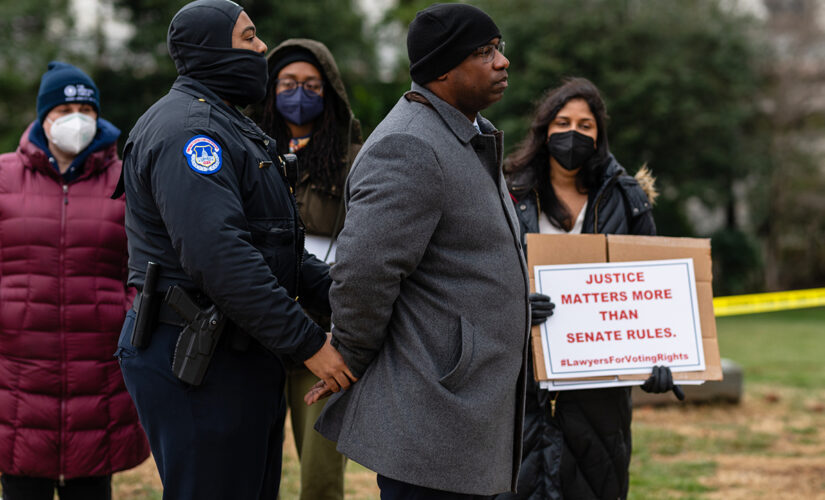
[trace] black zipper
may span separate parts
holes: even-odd
[[[255,131],[247,129],[243,129],[249,133],[254,133],[254,139],[262,143],[267,154],[271,158],[275,156],[274,160],[278,162],[278,171],[282,181],[288,193],[293,213],[293,222],[296,259],[296,263],[294,285],[295,301],[299,299],[298,292],[300,285],[300,273],[303,263],[304,251],[304,233],[293,186],[290,184],[283,165],[276,150],[270,145],[274,140],[265,135],[262,136]]]

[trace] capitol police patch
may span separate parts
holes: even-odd
[[[203,174],[212,174],[218,172],[222,165],[221,147],[215,141],[208,137],[203,135],[198,135],[191,138],[185,145],[183,152],[188,161],[189,167],[196,172]]]

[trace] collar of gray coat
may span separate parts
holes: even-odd
[[[469,143],[472,138],[478,134],[478,132],[473,125],[473,122],[469,121],[465,115],[451,105],[423,86],[413,82],[411,88],[412,91],[417,92],[426,97],[436,111],[456,136],[463,143]],[[476,119],[483,134],[490,134],[496,132],[496,129],[490,121],[483,118],[479,112]]]

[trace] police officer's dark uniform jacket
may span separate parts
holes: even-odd
[[[227,0],[197,0],[182,8],[169,25],[169,49],[180,75],[170,90],[137,121],[124,147],[123,182],[126,195],[126,228],[129,250],[129,284],[142,288],[148,261],[160,264],[159,291],[177,283],[203,307],[214,305],[229,319],[200,386],[190,386],[176,378],[171,367],[181,324],[169,320],[169,306],[163,303],[148,346],[137,348],[130,343],[136,311],[128,312],[117,350],[124,378],[150,442],[164,488],[164,499],[230,498],[245,499],[275,499],[278,493],[284,412],[283,391],[285,373],[280,354],[303,362],[323,347],[327,334],[303,313],[301,304],[328,311],[329,267],[303,251],[303,232],[291,188],[275,154],[275,144],[249,119],[227,102],[243,105],[263,97],[266,86],[266,61],[263,54],[232,47],[232,31],[243,8]]]
[[[301,362],[320,350],[326,333],[303,313],[296,298],[328,311],[329,268],[315,258],[304,254],[302,229],[292,195],[274,151],[274,143],[248,118],[229,106],[201,83],[181,75],[168,94],[148,110],[135,125],[124,148],[124,178],[129,206],[126,217],[130,256],[129,284],[142,286],[147,261],[154,259],[162,268],[162,289],[173,283],[204,293],[239,327],[273,352],[289,353]],[[188,165],[192,154],[197,159],[197,150],[186,155],[186,147],[202,148],[205,156],[214,155],[220,164],[213,173],[200,173]],[[169,116],[181,116],[183,123],[171,120]]]

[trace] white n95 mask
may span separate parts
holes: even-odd
[[[84,150],[92,141],[96,133],[96,120],[88,115],[81,113],[72,113],[52,121],[52,125],[50,131],[50,139],[58,148],[67,153],[73,154],[77,154]]]

